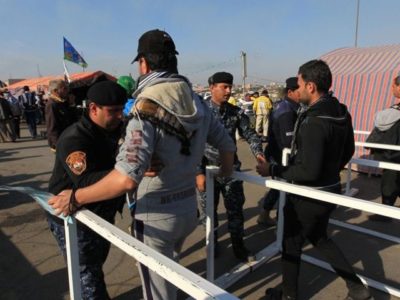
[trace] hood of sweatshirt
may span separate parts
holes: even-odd
[[[318,102],[311,106],[307,110],[307,116],[310,116],[333,123],[337,126],[346,126],[351,116],[347,109],[347,107],[339,102],[338,99],[329,95],[325,95]]]
[[[205,109],[199,96],[194,93],[188,81],[181,77],[174,77],[172,78],[158,78],[152,81],[150,84],[143,88],[137,96],[137,100],[146,99],[153,101],[162,107],[167,111],[176,117],[188,133],[194,132],[196,130],[202,125],[201,122],[205,113]]]
[[[377,113],[374,124],[378,129],[382,131],[386,131],[390,129],[395,123],[400,120],[400,110],[393,108],[389,108],[384,110]]]

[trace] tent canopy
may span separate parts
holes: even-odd
[[[74,89],[86,86],[90,86],[101,78],[116,81],[116,78],[104,72],[100,71],[90,72],[75,73],[70,75],[71,82],[70,87]],[[64,79],[64,75],[60,75],[56,76],[49,76],[27,79],[13,84],[8,87],[11,90],[18,91],[24,86],[29,86],[30,90],[34,91],[40,89],[46,91],[48,90],[49,82],[56,79]]]
[[[391,89],[392,79],[399,75],[400,69],[400,45],[385,46],[361,48],[343,48],[335,50],[320,57],[329,64],[333,77],[332,89],[336,97],[347,106],[353,118],[354,130],[360,130],[371,131],[373,128],[374,117],[377,112],[390,106],[394,101]]]

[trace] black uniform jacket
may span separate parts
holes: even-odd
[[[294,134],[295,134],[294,154],[292,154],[292,159],[288,167],[277,166],[271,166],[271,171],[272,175],[281,177],[291,182],[304,185],[316,187],[325,187],[340,182],[340,172],[352,157],[355,149],[354,136],[351,117],[345,105],[339,103],[337,99],[331,96],[326,95],[304,112],[299,115],[297,129]]]
[[[121,129],[119,128],[113,132],[108,132],[91,121],[88,115],[84,114],[81,120],[68,127],[61,135],[57,144],[57,150],[53,172],[49,182],[49,192],[56,194],[60,193],[63,189],[82,188],[94,184],[105,176],[114,168],[118,146],[118,142],[121,135]],[[115,214],[117,210],[121,210],[124,202],[124,196],[122,196],[111,200],[92,203],[84,206],[101,217],[110,216],[110,212]]]

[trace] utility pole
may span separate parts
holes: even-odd
[[[354,45],[357,49],[358,43],[358,35],[359,19],[360,2],[360,0],[357,0],[356,18],[355,35],[355,41]]]
[[[243,51],[241,51],[242,64],[243,70],[243,75],[242,73],[243,79],[243,98],[244,100],[245,92],[245,88],[247,73],[247,60],[246,53]]]

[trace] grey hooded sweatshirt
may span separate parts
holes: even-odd
[[[148,120],[143,120],[138,115],[129,121],[126,131],[126,138],[120,149],[115,168],[120,172],[127,175],[139,184],[136,193],[137,202],[135,215],[136,219],[145,221],[162,220],[193,212],[197,209],[195,186],[196,167],[200,162],[204,152],[205,143],[209,143],[221,151],[236,152],[236,146],[219,120],[213,117],[209,109],[204,103],[192,90],[189,84],[182,78],[158,78],[141,90],[134,107],[137,111],[137,105],[142,98],[153,101],[176,117],[191,137],[190,142],[190,155],[181,154],[181,143],[176,136],[167,133],[161,128]],[[164,167],[157,177],[143,177],[144,173],[149,167],[153,155],[157,156],[162,162]]]
[[[388,130],[395,124],[400,120],[400,110],[391,107],[382,111],[378,112],[375,118],[375,127],[379,129],[381,131],[386,131]]]

